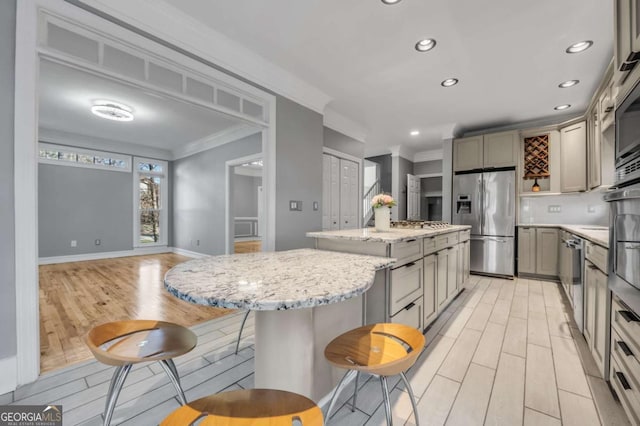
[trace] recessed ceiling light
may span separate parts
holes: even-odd
[[[391,5],[399,3],[402,0],[381,0],[384,4]]]
[[[568,88],[576,85],[581,81],[577,80],[569,80],[559,84],[560,89],[561,88]]]
[[[418,41],[415,46],[415,49],[419,51],[420,52],[425,52],[430,50],[434,48],[437,42],[433,39],[425,39]]]
[[[441,82],[441,85],[444,87],[450,87],[455,85],[458,84],[459,80],[456,78],[449,78]]]
[[[91,108],[93,114],[102,118],[117,121],[132,121],[134,117],[132,108],[126,105],[117,102],[106,100],[97,100]]]
[[[593,41],[589,40],[585,40],[585,41],[578,42],[573,44],[566,49],[566,53],[579,53],[587,49],[593,45]]]
[[[554,107],[554,110],[560,111],[563,110],[570,108],[572,106],[569,104],[564,104],[562,105],[561,105]]]
[[[418,136],[420,133],[420,131],[416,130],[414,130],[410,132],[410,135],[413,136]]]

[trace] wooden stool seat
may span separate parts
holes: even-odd
[[[127,320],[107,323],[97,326],[90,331],[86,337],[86,343],[97,360],[105,364],[117,367],[112,378],[108,392],[105,407],[103,425],[109,425],[120,392],[132,365],[138,363],[159,361],[175,388],[182,404],[186,404],[186,399],[180,384],[179,376],[175,365],[172,359],[190,351],[197,345],[197,336],[190,330],[182,326],[168,322],[148,320]]]
[[[357,371],[356,384],[352,405],[354,411],[357,396],[359,372],[364,372],[380,377],[388,423],[391,424],[389,396],[386,377],[400,374],[410,395],[414,411],[414,417],[418,426],[418,419],[415,398],[404,372],[413,365],[425,346],[425,340],[424,335],[414,328],[402,324],[382,323],[360,327],[346,332],[331,341],[325,348],[325,358],[334,366],[348,370],[341,380],[332,397],[326,416],[328,422],[330,414],[336,399],[346,378],[350,371]]]
[[[225,392],[201,398],[175,410],[161,422],[161,426],[184,426],[196,424],[200,426],[215,425],[219,426],[270,425],[292,425],[297,420],[304,426],[323,426],[323,417],[320,408],[311,400],[303,396],[293,393],[279,390],[261,389],[248,389]]]

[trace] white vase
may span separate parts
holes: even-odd
[[[391,209],[388,207],[381,207],[377,208],[374,208],[374,216],[375,230],[384,232],[390,230],[390,217]]]

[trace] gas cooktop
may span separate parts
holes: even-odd
[[[439,221],[433,221],[411,220],[406,220],[402,221],[391,221],[391,228],[404,229],[443,229],[451,227],[450,223]]]

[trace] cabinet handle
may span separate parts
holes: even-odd
[[[410,267],[415,266],[416,262],[410,262],[410,263],[403,265],[406,267]]]
[[[405,241],[408,243],[409,243],[417,241],[417,239],[413,238],[414,239],[409,239]]]
[[[640,244],[636,244],[638,243],[634,244],[625,244],[625,249],[638,250],[640,250]]]
[[[414,307],[415,305],[415,303],[413,302],[411,303],[404,308],[404,310],[408,310],[407,311]]]
[[[631,390],[631,387],[628,382],[626,378],[622,372],[615,372],[616,375],[624,390]]]
[[[588,268],[594,270],[598,268],[596,266],[592,264],[588,264],[587,266]]]
[[[632,356],[633,354],[633,353],[625,342],[621,341],[617,341],[616,343],[624,353],[627,356]]]
[[[640,321],[632,312],[623,310],[617,312],[628,322],[640,322]]]

